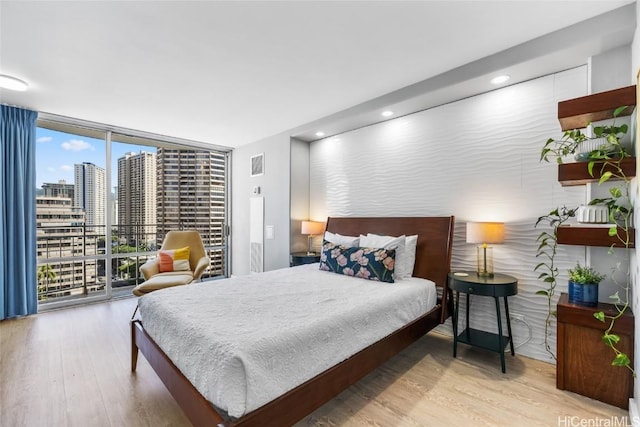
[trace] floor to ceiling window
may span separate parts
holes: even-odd
[[[204,277],[226,277],[228,264],[226,235],[227,201],[227,169],[229,152],[222,150],[190,145],[139,133],[135,135],[60,121],[41,119],[38,123],[36,160],[38,185],[36,202],[38,271],[37,276],[38,297],[41,309],[131,294],[131,289],[144,280],[138,267],[154,255],[169,230],[198,229],[212,263]]]

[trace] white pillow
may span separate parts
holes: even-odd
[[[406,267],[404,251],[405,252],[406,239],[405,235],[397,237],[391,236],[383,236],[369,233],[365,236],[360,234],[360,247],[375,248],[395,249],[396,252],[395,257],[394,278],[399,278],[406,277]],[[408,274],[411,275],[412,271],[409,271]]]
[[[406,276],[401,277],[412,277],[415,264],[416,251],[418,235],[412,235],[406,237],[405,244],[405,268]]]
[[[324,240],[334,244],[350,247],[359,247],[359,238],[354,236],[345,236],[327,231],[325,231]]]
[[[398,245],[396,252],[394,275],[395,279],[412,277],[415,264],[415,257],[418,235],[405,236],[396,237],[392,236],[384,236],[368,233],[367,236],[361,235],[360,245],[364,247],[371,247],[392,248],[393,245]],[[372,245],[363,243],[362,237],[367,238],[363,241],[374,244]],[[401,240],[404,237],[404,245],[402,248]]]

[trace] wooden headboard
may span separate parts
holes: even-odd
[[[446,287],[448,274],[450,270],[453,237],[454,217],[330,217],[327,222],[327,230],[334,233],[338,233],[343,235],[356,236],[369,233],[397,236],[418,234],[416,254],[416,259],[413,276],[432,280],[438,287]]]

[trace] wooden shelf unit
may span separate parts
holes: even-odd
[[[634,111],[637,101],[636,85],[621,88],[564,101],[558,103],[558,118],[563,131],[573,129],[586,127],[589,123],[613,118],[614,110],[624,105],[628,107],[619,116],[629,115]],[[609,236],[609,227],[592,227],[586,226],[560,226],[557,230],[557,240],[559,244],[608,247],[612,246],[621,248],[625,247],[620,238],[616,236]],[[604,172],[616,172],[616,166],[608,164],[603,167],[603,161],[593,166],[593,177],[589,173],[588,168],[589,162],[562,163],[558,167],[558,180],[562,186],[584,185],[598,181]],[[636,157],[621,159],[620,166],[625,176],[630,177],[636,177]],[[635,228],[628,229],[630,241],[629,248],[635,247]],[[618,227],[618,233],[625,241],[624,231]]]
[[[588,166],[589,162],[576,162],[574,163],[566,163],[558,165],[558,180],[562,186],[570,186],[583,185],[592,182],[597,182],[605,171],[615,172],[616,172],[614,165],[608,164],[603,167],[603,162],[596,162],[593,168],[593,176],[589,175]],[[636,177],[636,158],[633,157],[621,159],[620,166],[624,174],[628,177]]]
[[[598,311],[604,311],[606,315],[615,313],[615,307],[611,304],[599,303],[597,307],[588,307],[568,303],[568,294],[562,293],[557,305],[557,366],[556,377],[558,389],[567,390],[623,408],[627,409],[629,400],[633,393],[633,373],[625,367],[612,366],[611,362],[615,356],[613,351],[602,343],[602,335],[608,324],[595,319],[593,314]],[[634,338],[634,315],[628,308],[624,315],[616,321],[613,332],[620,336],[619,349],[627,354],[633,362]]]
[[[609,227],[596,226],[592,227],[579,225],[580,226],[570,226],[564,225],[557,228],[557,240],[558,244],[588,246],[609,247],[613,246],[619,248],[625,247],[620,239],[626,240],[623,228],[618,228],[618,236],[609,236]],[[628,231],[630,235],[629,248],[635,248],[635,229],[631,227]]]
[[[602,335],[610,323],[598,321],[593,315],[602,310],[607,316],[618,312],[613,304],[599,303],[597,307],[587,307],[568,303],[568,294],[562,293],[557,305],[557,389],[567,390],[627,409],[629,405],[629,399],[633,394],[634,382],[633,373],[625,367],[611,366],[615,353],[602,342]],[[636,85],[558,103],[558,117],[563,131],[585,127],[591,122],[613,118],[613,111],[620,106],[629,106],[619,116],[632,114],[637,101]],[[559,226],[557,230],[557,242],[563,244],[575,245],[624,247],[617,236],[609,236],[609,227]],[[558,179],[562,185],[579,185],[597,181],[603,170],[594,166],[594,177],[589,176],[587,163],[561,165],[558,172]],[[615,322],[613,332],[621,338],[617,348],[631,358],[631,366],[634,366],[634,316],[628,307],[626,313]],[[626,176],[635,176],[636,158],[624,159],[622,167]],[[631,227],[628,231],[630,240],[629,248],[635,247],[635,230]],[[617,233],[625,233],[619,227]],[[637,86],[640,92],[640,79]]]
[[[636,86],[626,87],[573,99],[564,101],[558,103],[558,119],[561,125],[562,131],[586,127],[589,123],[613,118],[613,113],[617,107],[628,106],[628,108],[619,115],[622,116],[630,115],[634,109],[636,102]]]

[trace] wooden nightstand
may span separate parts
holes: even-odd
[[[291,256],[292,261],[291,262],[291,266],[297,266],[299,265],[315,263],[320,261],[320,253],[315,253],[310,255],[305,252],[300,252],[296,253],[292,253]]]
[[[457,356],[457,343],[460,342],[500,353],[502,373],[506,373],[504,352],[505,348],[509,343],[512,356],[515,355],[513,343],[507,297],[517,294],[517,279],[511,276],[495,273],[493,277],[480,277],[474,270],[454,273],[449,273],[449,286],[455,293],[455,307],[453,319],[454,340],[453,357]],[[495,300],[498,330],[497,334],[469,328],[470,296],[471,294],[476,295],[493,297]],[[467,328],[458,335],[459,292],[466,293],[466,322]],[[504,302],[507,325],[508,336],[504,336],[502,332],[502,321],[499,297],[504,297]]]

